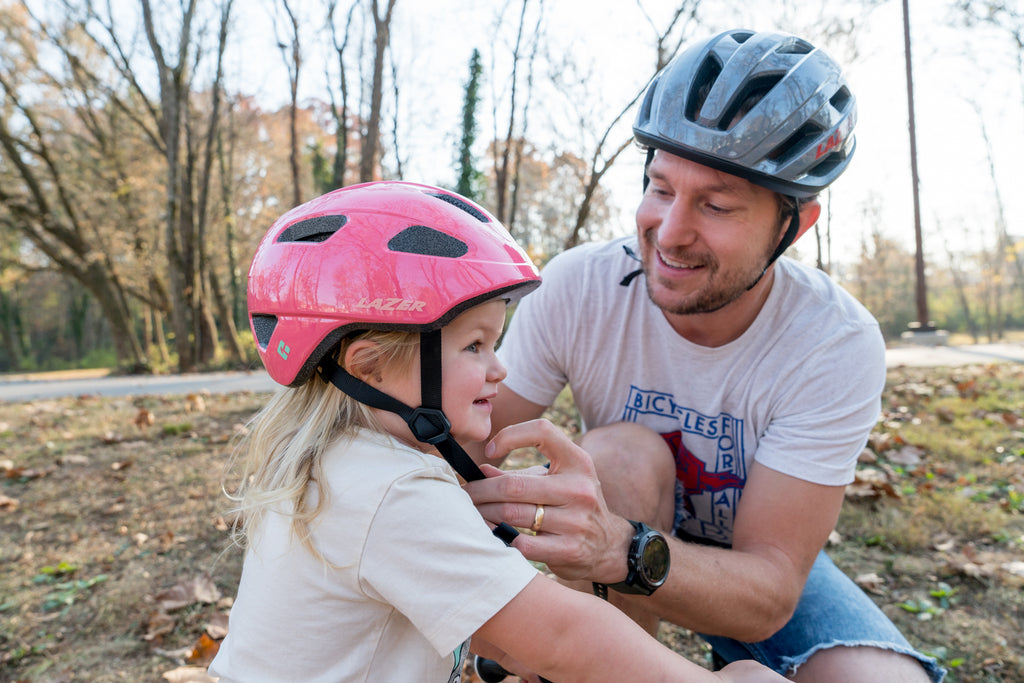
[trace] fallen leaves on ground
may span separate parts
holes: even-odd
[[[211,576],[203,574],[161,591],[153,596],[159,608],[166,612],[172,612],[195,603],[203,603],[212,604],[217,602],[221,596]]]
[[[889,476],[880,469],[864,469],[857,470],[855,477],[855,481],[846,487],[846,498],[879,498],[884,496],[898,500],[901,496],[890,480]]]
[[[178,619],[172,614],[197,603],[214,604],[221,601],[221,595],[210,576],[203,574],[161,591],[152,597],[158,608],[149,615],[146,633],[142,639],[152,643],[158,642],[178,628]],[[165,673],[163,677],[173,681],[197,681],[216,680],[206,676],[206,668],[213,660],[227,631],[227,614],[219,613],[211,617],[198,638],[192,645],[178,650],[154,649],[161,655],[182,665],[175,669]]]
[[[162,674],[162,678],[173,683],[216,683],[218,679],[209,675],[207,671],[206,667],[190,666],[183,666]]]

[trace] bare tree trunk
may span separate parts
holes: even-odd
[[[219,138],[222,98],[223,62],[227,43],[229,20],[233,0],[227,0],[222,7],[217,46],[216,74],[211,87],[211,104],[206,133],[201,145],[201,167],[198,179],[197,235],[199,303],[202,314],[204,332],[199,357],[205,364],[215,359],[220,347],[218,329],[213,311],[216,301],[211,302],[211,298],[220,295],[220,291],[212,291],[214,267],[208,256],[207,226],[214,161],[217,154],[217,142]],[[227,316],[223,323],[226,328],[230,347],[237,349],[236,329],[232,318]]]
[[[225,337],[228,348],[229,357],[235,364],[243,362],[243,355],[231,309],[221,287],[215,270],[211,269],[208,274],[210,285],[210,291],[220,319],[225,330]]]
[[[337,36],[337,30],[333,18],[336,7],[336,2],[331,0],[328,9],[328,22],[330,26],[332,41],[338,61],[339,73],[340,103],[335,102],[333,88],[329,90],[331,101],[331,109],[336,128],[336,149],[333,168],[333,187],[338,188],[344,186],[344,180],[347,167],[348,135],[348,88],[347,73],[344,61],[344,54],[348,45],[353,15],[359,3],[353,2],[347,15],[343,40],[339,46]]]
[[[232,166],[229,162],[230,155],[225,153],[223,142],[223,131],[219,131],[217,141],[217,151],[221,189],[222,214],[225,226],[225,255],[227,259],[229,281],[228,285],[231,301],[230,305],[231,337],[237,337],[237,328],[245,319],[245,294],[242,290],[241,274],[237,263],[236,224],[229,179],[234,176]],[[236,137],[233,130],[229,130],[232,151]],[[236,338],[234,344],[238,343]]]
[[[513,141],[515,130],[518,69],[520,58],[520,51],[524,28],[525,14],[529,0],[522,0],[516,42],[513,51],[509,118],[505,138],[499,149],[496,141],[494,150],[495,158],[495,168],[496,216],[499,221],[506,223],[508,219],[507,199],[509,188],[509,168],[513,151]]]
[[[391,128],[393,150],[395,158],[395,179],[400,180],[404,180],[404,163],[401,155],[398,131],[399,131],[399,113],[400,93],[398,77],[397,66],[392,58],[391,63],[391,71],[394,102],[394,107],[393,118]]]
[[[375,29],[375,47],[371,93],[370,110],[362,143],[360,165],[360,183],[374,180],[378,167],[378,158],[380,143],[380,129],[383,92],[383,71],[387,47],[390,40],[390,24],[396,0],[388,0],[384,16],[380,16],[378,0],[372,0],[372,10]]]
[[[290,5],[289,0],[280,0],[289,20],[290,44],[286,43],[279,37],[278,46],[281,50],[288,71],[290,91],[289,124],[290,144],[289,159],[292,178],[292,206],[297,206],[302,203],[300,154],[299,148],[297,124],[298,108],[297,102],[299,78],[301,73],[302,59],[298,20]]]
[[[153,328],[154,338],[161,363],[165,365],[169,365],[171,360],[164,327],[165,315],[158,310],[154,309],[150,309],[153,317]]]
[[[506,226],[514,235],[519,201],[520,179],[520,172],[524,147],[528,132],[529,112],[532,99],[534,76],[534,67],[539,45],[537,38],[540,34],[543,15],[543,0],[541,0],[541,10],[538,14],[536,23],[533,31],[534,39],[528,60],[527,77],[527,89],[525,101],[523,107],[522,127],[516,138],[514,149],[514,157],[513,172],[511,182],[511,195]]]
[[[964,281],[962,271],[952,249],[951,250],[947,241],[944,244],[947,255],[951,275],[960,305],[969,331],[975,344],[979,343],[979,333],[977,325],[973,317],[967,295]]]
[[[905,55],[906,88],[908,105],[910,153],[916,251],[915,267],[916,281],[915,297],[917,309],[917,316],[920,329],[925,330],[930,329],[931,323],[929,319],[923,240],[921,225],[915,115],[912,72],[912,65],[908,0],[903,0],[903,20]]]
[[[187,102],[191,91],[191,67],[197,57],[193,52],[193,23],[198,0],[191,0],[183,7],[175,61],[173,65],[168,62],[155,28],[151,0],[140,0],[147,39],[157,67],[160,86],[159,133],[167,166],[167,213],[165,225],[166,247],[168,251],[171,310],[179,368],[185,372],[216,357],[217,334],[204,285],[204,269],[208,267],[205,251],[205,227],[214,142],[218,124],[223,58],[227,37],[232,0],[227,0],[221,7],[216,78],[211,87],[213,98],[210,117],[202,148],[201,167],[198,171]]]
[[[0,337],[12,367],[17,368],[21,366],[22,356],[20,340],[21,336],[20,311],[17,303],[13,297],[7,295],[2,287],[0,290]]]
[[[168,275],[170,290],[175,294],[171,299],[171,319],[180,371],[194,370],[196,362],[193,344],[194,334],[194,311],[191,305],[194,288],[194,282],[190,274],[190,254],[193,237],[186,219],[182,214],[180,146],[183,112],[185,65],[191,34],[190,26],[197,0],[190,0],[183,14],[177,65],[171,66],[166,60],[154,26],[152,11],[149,0],[141,0],[147,38],[156,62],[160,86],[160,103],[158,127],[166,162],[166,183],[167,191],[165,225],[165,244],[168,255]]]
[[[154,323],[154,312],[149,306],[144,306],[142,312],[142,320],[143,328],[142,343],[143,351],[147,359],[152,359],[153,355]]]
[[[77,278],[88,289],[104,312],[104,317],[111,326],[111,333],[118,359],[136,359],[126,368],[131,372],[148,371],[148,360],[145,356],[132,325],[132,317],[124,307],[123,297],[112,287],[104,267],[94,262],[88,269]]]

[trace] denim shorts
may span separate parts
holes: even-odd
[[[745,643],[722,637],[701,635],[719,656],[727,662],[743,659],[754,659],[783,675],[792,672],[818,651],[837,646],[865,646],[882,648],[911,656],[919,660],[935,683],[942,680],[946,672],[935,660],[916,651],[891,621],[864,592],[831,561],[822,551],[816,559],[793,617],[781,630],[767,640],[755,643]]]

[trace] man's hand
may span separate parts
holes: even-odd
[[[550,461],[550,470],[538,467],[520,471],[504,472],[484,463],[482,467],[487,479],[467,483],[465,487],[483,517],[492,524],[504,522],[520,528],[531,528],[536,518],[538,505],[544,505],[543,521],[536,536],[520,535],[513,544],[527,559],[544,563],[562,579],[616,583],[626,578],[626,557],[634,529],[628,521],[609,512],[590,456],[548,420],[537,419],[503,428],[487,445],[484,452],[487,458],[500,459],[516,448],[534,447]]]

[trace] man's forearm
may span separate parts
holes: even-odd
[[[693,544],[670,538],[672,565],[668,579],[652,596],[635,598],[666,621],[700,633],[725,636],[746,642],[756,642],[771,636],[788,622],[799,599],[805,577],[781,556],[772,557],[770,551],[760,553]]]

